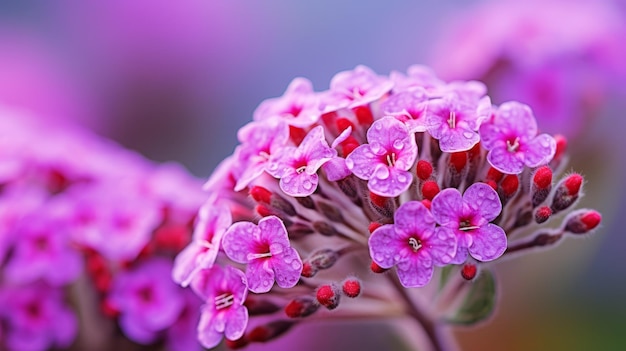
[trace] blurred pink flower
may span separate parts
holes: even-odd
[[[626,35],[626,22],[611,2],[578,0],[572,1],[558,0],[544,1],[533,0],[529,1],[493,1],[485,2],[469,11],[460,13],[446,24],[447,33],[438,40],[431,62],[439,74],[446,79],[479,79],[486,82],[496,105],[512,99],[532,106],[543,131],[552,133],[557,132],[574,137],[580,132],[590,118],[596,115],[602,104],[614,87],[621,85],[626,77],[626,48],[623,44],[623,39]]]

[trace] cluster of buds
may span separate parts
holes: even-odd
[[[204,300],[197,337],[206,348],[216,347],[224,337],[233,349],[276,338],[302,322],[337,318],[372,318],[408,316],[420,323],[430,338],[432,348],[439,344],[433,328],[449,320],[469,324],[488,315],[469,315],[462,301],[471,291],[494,295],[492,277],[484,268],[485,264],[520,250],[548,244],[536,238],[545,234],[541,226],[560,212],[568,212],[581,195],[582,177],[573,173],[552,186],[553,175],[561,173],[565,163],[565,139],[540,133],[530,107],[514,101],[493,106],[482,83],[474,81],[445,83],[423,66],[410,67],[407,74],[393,72],[389,77],[378,75],[362,65],[353,70],[337,73],[326,92],[314,92],[308,79],[296,78],[281,97],[264,101],[254,113],[254,120],[238,132],[240,144],[232,155],[221,163],[204,187],[210,197],[200,210],[192,241],[177,257],[172,275],[176,282],[191,289]],[[596,211],[584,210],[567,215],[559,233],[589,233],[601,220]],[[414,300],[416,293],[440,301],[424,312]],[[457,309],[450,318],[450,305]]]
[[[11,351],[61,349],[71,346],[79,332],[113,342],[120,337],[113,327],[116,323],[125,337],[139,344],[166,343],[171,350],[201,350],[192,327],[198,322],[200,301],[191,293],[173,283],[170,278],[174,256],[189,242],[196,213],[204,200],[200,182],[177,165],[169,164],[158,166],[137,155],[80,130],[68,128],[60,129],[41,126],[24,117],[23,112],[2,108],[0,114],[0,250],[0,349]],[[79,326],[77,314],[91,322]],[[93,349],[87,337],[87,344],[77,345],[80,349]],[[93,321],[108,321],[93,329]],[[79,329],[91,325],[92,331]]]

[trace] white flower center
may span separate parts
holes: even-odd
[[[510,140],[507,140],[507,150],[512,153],[515,152],[519,149],[520,144],[519,143],[519,137],[516,137],[513,142],[512,144]]]
[[[386,155],[386,159],[388,166],[392,167],[395,166],[396,160],[396,155],[395,153],[391,153]]]
[[[234,296],[230,293],[225,293],[215,297],[214,301],[215,305],[218,310],[226,308],[230,306],[234,303]]]
[[[447,121],[448,124],[451,129],[454,129],[456,126],[456,112],[454,111],[450,111],[448,120]]]
[[[417,239],[413,237],[412,237],[410,238],[409,238],[408,242],[414,252],[417,252],[422,246],[421,242]]]

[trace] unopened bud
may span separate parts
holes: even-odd
[[[249,195],[257,202],[262,203],[269,204],[271,200],[272,194],[269,190],[263,187],[259,186],[254,186],[249,190]]]
[[[478,271],[476,265],[471,263],[467,263],[463,265],[461,272],[461,274],[464,279],[469,281],[474,279],[476,276]]]
[[[250,316],[270,314],[275,312],[281,309],[281,307],[266,299],[260,298],[254,298],[249,295],[244,304],[247,308]]]
[[[294,324],[294,322],[286,320],[280,320],[276,321],[273,321],[266,324],[258,326],[246,334],[246,338],[250,341],[255,342],[266,342],[272,340],[288,331]]]
[[[503,177],[504,176],[503,173],[493,167],[490,167],[489,169],[486,177],[488,181],[489,180],[493,181],[496,183],[500,181]]]
[[[336,127],[339,134],[348,128],[352,128],[352,130],[354,130],[354,126],[352,122],[348,119],[344,117],[338,117],[335,121]]]
[[[310,296],[300,296],[289,302],[285,307],[285,312],[288,317],[293,318],[299,318],[306,317],[316,312],[320,305],[316,301],[316,299]]]
[[[374,117],[371,110],[368,106],[359,106],[352,109],[355,114],[359,123],[364,126],[370,126],[374,121]]]
[[[313,199],[309,196],[297,196],[299,197],[295,197],[295,198],[300,205],[308,209],[315,209],[315,203]]]
[[[306,278],[310,278],[315,276],[319,270],[313,266],[310,262],[303,262],[303,267],[301,272],[301,276]]]
[[[233,350],[245,348],[249,343],[249,340],[244,336],[242,336],[242,337],[236,340],[225,339],[225,344],[228,348]]]
[[[376,262],[372,261],[370,266],[370,270],[373,272],[378,274],[386,272],[388,269],[383,268],[379,266]]]
[[[540,224],[545,222],[549,219],[552,214],[552,211],[550,207],[546,206],[542,206],[536,210],[534,217],[536,222]]]
[[[533,207],[537,207],[539,205],[547,198],[552,188],[552,170],[547,166],[543,166],[538,168],[534,174],[532,180],[531,188],[532,204]]]
[[[332,267],[337,261],[339,257],[338,252],[331,249],[323,249],[316,251],[310,255],[306,262],[308,262],[315,268],[323,270]]]
[[[425,181],[422,185],[422,190],[421,188],[423,198],[432,201],[433,198],[439,193],[440,189],[438,185],[435,181],[429,180],[430,181]]]
[[[339,291],[333,283],[332,285],[323,285],[318,288],[316,292],[316,298],[319,304],[325,307],[330,310],[335,309],[338,305],[340,301],[340,296]]]
[[[565,220],[565,231],[575,234],[584,234],[589,232],[597,227],[600,223],[602,218],[600,213],[594,210],[585,209],[581,209],[571,213]]]
[[[375,205],[381,208],[384,208],[389,198],[387,197],[381,196],[376,194],[372,192],[370,192],[369,195],[370,199],[374,205]]]
[[[355,278],[348,278],[342,282],[342,288],[343,294],[350,298],[354,298],[360,295],[361,289],[361,284],[359,280]]]
[[[554,213],[564,210],[571,206],[579,197],[583,181],[583,177],[579,174],[574,173],[559,182],[556,188],[551,207]]]
[[[369,232],[372,233],[377,229],[383,225],[382,223],[378,222],[371,222],[368,227]]]
[[[338,208],[331,204],[327,202],[323,201],[319,201],[318,203],[319,213],[320,213],[330,220],[334,222],[339,222],[337,223],[343,222],[344,218],[341,212]]]
[[[555,154],[553,158],[553,160],[559,161],[563,156],[565,153],[567,149],[567,139],[562,135],[555,135],[554,138],[556,142],[556,149]]]
[[[427,199],[424,199],[420,202],[429,210],[431,209],[432,203],[431,201]]]
[[[500,185],[501,191],[502,189],[502,194],[505,199],[508,199],[512,197],[517,191],[519,187],[519,179],[517,175],[509,174],[504,177]]]
[[[319,233],[325,236],[334,236],[339,234],[335,228],[330,224],[322,221],[315,221],[317,222],[313,222],[313,229]]]
[[[467,164],[467,161],[468,157],[467,152],[455,152],[450,154],[450,158],[449,160],[450,164],[454,170],[458,173],[459,173],[464,169]]]
[[[422,180],[428,180],[430,177],[433,171],[433,167],[431,163],[427,161],[423,160],[419,160],[417,163],[416,168],[416,173],[418,178]]]

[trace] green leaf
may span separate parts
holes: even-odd
[[[483,270],[473,282],[465,297],[463,302],[453,318],[449,319],[448,322],[456,324],[467,325],[471,325],[486,319],[490,316],[494,309],[496,302],[496,288],[494,276],[490,271]]]

